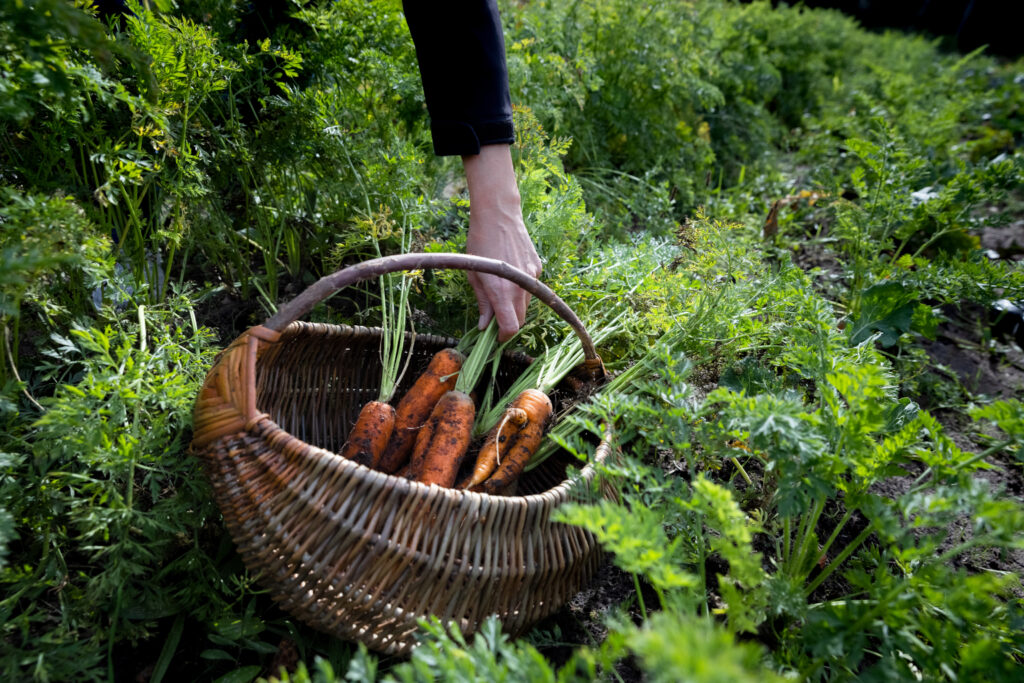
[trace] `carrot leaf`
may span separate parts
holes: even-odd
[[[471,348],[456,381],[455,389],[468,394],[472,391],[479,380],[494,350],[497,340],[498,329],[496,320],[492,319],[488,326],[482,331],[471,337]],[[460,350],[465,353],[466,347],[460,344]],[[469,338],[472,333],[465,335]]]

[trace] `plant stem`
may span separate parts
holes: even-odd
[[[809,517],[804,521],[808,522],[803,526],[803,533],[797,553],[796,564],[792,569],[801,574],[807,571],[808,557],[815,534],[817,523],[824,509],[825,501],[822,499],[816,503]]]
[[[173,264],[176,249],[173,243],[172,243],[168,250],[167,261],[164,273],[164,277],[160,289],[159,300],[161,302],[165,300],[168,287],[171,277],[172,264]]]
[[[146,335],[147,331],[145,313],[145,305],[139,305],[137,312],[140,331],[139,336],[139,341],[140,351],[145,353],[147,349]]]
[[[860,534],[839,553],[805,589],[805,593],[808,597],[819,586],[840,566],[844,563],[847,558],[863,544],[873,531],[873,525],[868,525]]]
[[[738,471],[748,486],[749,485],[753,485],[752,481],[747,473],[738,460],[735,456],[730,456],[730,460],[734,466]]]
[[[818,561],[822,557],[827,556],[828,551],[849,520],[852,516],[852,510],[847,510],[827,540],[822,546],[814,561]]]
[[[638,574],[634,572],[632,575],[639,606],[644,620],[647,620],[647,612],[640,585]]]
[[[455,389],[467,393],[471,392],[480,378],[495,347],[498,331],[497,321],[495,317],[477,337],[468,356],[464,362],[455,384]]]
[[[4,319],[2,324],[4,340],[4,350],[14,378],[20,384],[22,384],[22,392],[32,405],[42,412],[45,410],[31,394],[25,385],[18,372],[14,353],[11,346],[11,332]]]
[[[708,592],[706,570],[706,545],[702,522],[700,522],[700,531],[697,539],[698,561],[698,569],[702,590],[700,609],[701,616],[706,617],[710,615],[707,599]]]
[[[785,566],[787,573],[794,574],[800,569],[797,563],[803,540],[806,534],[806,527],[809,514],[806,514],[800,517],[798,527],[796,531],[796,554],[794,555],[791,548],[785,559]]]
[[[953,466],[951,471],[956,472],[963,468],[982,460],[1014,443],[1013,439],[1007,439],[991,446],[987,449]],[[915,486],[907,493],[914,494],[926,489],[930,484],[925,483],[924,479],[933,472],[933,468],[929,466],[914,480]]]
[[[791,542],[792,530],[791,528],[792,518],[787,516],[783,518],[783,550],[782,555],[784,568],[788,564],[791,551]]]

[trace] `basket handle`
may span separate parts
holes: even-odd
[[[465,254],[449,253],[408,253],[372,259],[353,265],[321,278],[280,309],[264,323],[265,327],[278,333],[293,322],[306,314],[317,304],[346,286],[393,272],[427,269],[464,270],[490,274],[509,280],[537,298],[568,323],[581,341],[586,367],[593,370],[596,376],[604,376],[604,370],[591,337],[574,311],[546,285],[523,271],[499,260]]]

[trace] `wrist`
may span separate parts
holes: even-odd
[[[471,211],[474,205],[478,208],[489,206],[507,206],[512,202],[517,209],[521,201],[511,156],[511,148],[508,144],[483,145],[479,154],[462,156],[470,198]]]

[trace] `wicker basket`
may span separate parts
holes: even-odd
[[[566,479],[566,460],[554,456],[522,477],[518,496],[494,496],[427,485],[374,471],[337,455],[363,403],[376,397],[380,376],[380,330],[295,322],[318,302],[344,286],[389,272],[435,268],[457,268],[499,275],[525,288],[569,322],[583,343],[587,369],[604,373],[591,341],[577,317],[555,294],[535,279],[501,262],[458,254],[409,254],[364,262],[321,279],[266,322],[245,332],[217,358],[196,401],[193,450],[202,460],[227,527],[244,560],[283,608],[311,626],[341,638],[361,641],[378,652],[404,654],[414,646],[418,619],[433,615],[471,634],[489,614],[498,614],[506,632],[517,635],[562,605],[592,576],[600,557],[595,539],[582,529],[550,521],[551,512],[567,500],[589,499],[594,469],[589,464],[573,479]],[[420,335],[413,345],[414,361],[406,377],[415,377],[436,350],[454,344],[456,340]],[[507,355],[498,382],[511,382],[530,360],[522,355]],[[608,455],[607,438],[596,448],[596,461]]]

